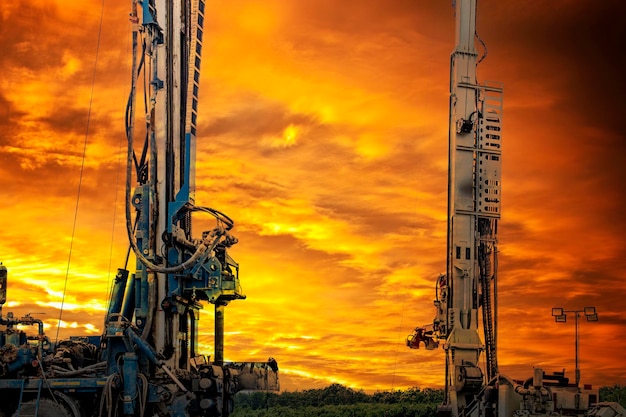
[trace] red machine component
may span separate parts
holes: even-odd
[[[440,344],[434,338],[434,329],[428,329],[425,327],[419,327],[414,329],[413,333],[407,336],[406,344],[409,348],[414,349],[419,349],[420,343],[424,342],[424,346],[426,350],[433,350],[437,348]]]

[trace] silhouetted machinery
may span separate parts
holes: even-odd
[[[507,417],[569,415],[584,415],[598,399],[597,391],[588,386],[570,383],[563,372],[547,375],[539,368],[534,369],[533,377],[523,380],[515,380],[499,373],[497,357],[497,234],[501,208],[502,106],[502,86],[497,83],[477,83],[476,68],[487,52],[480,57],[475,45],[482,42],[476,32],[476,0],[455,0],[456,47],[451,56],[449,119],[449,158],[447,248],[447,273],[439,276],[436,282],[435,301],[436,314],[432,324],[417,328],[407,339],[407,346],[418,349],[421,344],[429,350],[442,346],[445,353],[445,400],[437,412],[443,416],[492,416]],[[613,408],[606,406],[594,406],[594,415],[626,415],[610,413],[620,405],[612,404]],[[483,339],[478,333],[482,327]]]
[[[130,246],[137,260],[134,271],[119,268],[112,289],[102,337],[76,337],[54,342],[45,335],[43,322],[29,315],[20,318],[0,315],[0,415],[54,417],[111,416],[228,416],[232,409],[234,393],[243,390],[278,390],[278,369],[276,361],[231,363],[224,361],[224,311],[231,301],[244,298],[239,281],[239,267],[227,252],[238,241],[230,232],[234,224],[228,216],[214,209],[195,205],[194,194],[196,125],[205,4],[205,0],[134,0],[131,12],[133,48],[131,89],[126,114],[126,131],[128,142],[126,188],[126,221]],[[215,351],[212,359],[198,352],[200,308],[208,302],[215,307],[214,339]],[[137,88],[142,83],[146,126],[140,153],[135,154],[135,115]],[[214,217],[215,227],[196,236],[192,234],[192,214]],[[7,268],[0,265],[0,308],[7,301]],[[38,330],[31,336],[22,329],[31,325]],[[131,194],[133,166],[136,172],[136,186]]]

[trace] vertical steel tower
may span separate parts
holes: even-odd
[[[447,270],[445,278],[440,279],[441,303],[436,321],[440,328],[440,337],[445,338],[446,364],[446,397],[454,415],[470,401],[473,396],[485,383],[484,378],[491,379],[497,374],[495,315],[495,294],[497,258],[497,223],[500,216],[501,181],[501,145],[502,89],[494,85],[478,85],[476,77],[476,68],[479,61],[476,46],[476,0],[456,0],[456,46],[451,58],[449,118],[449,159],[447,245]],[[485,350],[485,371],[479,366],[480,353]],[[482,322],[484,341],[480,339],[478,330]]]
[[[496,320],[497,221],[500,217],[502,92],[500,85],[477,83],[476,68],[480,61],[476,43],[480,41],[476,33],[476,0],[457,0],[455,4],[456,31],[455,46],[450,63],[449,136],[448,200],[447,233],[447,261],[446,274],[438,277],[435,303],[436,315],[432,326],[420,327],[406,340],[410,347],[417,348],[422,341],[427,349],[434,349],[441,341],[446,354],[445,369],[445,402],[441,410],[456,417],[497,372],[496,341]],[[485,351],[485,366],[481,364],[481,354]],[[481,327],[485,336],[481,339],[479,332]]]

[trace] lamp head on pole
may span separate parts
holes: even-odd
[[[556,322],[566,322],[566,316],[564,313],[564,309],[562,308],[552,308],[552,315],[555,319]]]
[[[584,307],[584,313],[586,317],[587,321],[593,322],[598,321],[598,315],[595,307]]]

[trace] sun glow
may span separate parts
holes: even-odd
[[[306,389],[336,382],[369,390],[443,385],[444,352],[404,349],[404,338],[417,326],[433,322],[436,277],[446,269],[448,148],[449,58],[453,40],[453,16],[447,2],[387,2],[364,0],[355,8],[353,3],[320,0],[266,1],[207,2],[197,137],[196,203],[223,211],[236,221],[233,233],[240,241],[229,252],[240,265],[241,284],[248,299],[232,302],[226,309],[226,356],[235,361],[265,361],[270,355],[278,360],[284,389]],[[605,59],[623,49],[621,13],[626,3],[613,2],[621,9],[607,14],[604,2],[582,2],[574,8],[528,8],[521,14],[517,3],[507,0],[479,12],[481,35],[489,47],[489,59],[479,66],[481,78],[504,81],[503,170],[502,218],[498,225],[499,360],[512,377],[524,379],[538,360],[550,370],[573,372],[571,327],[551,323],[550,306],[597,305],[600,321],[592,329],[581,326],[582,378],[594,384],[622,383],[625,368],[622,312],[626,265],[623,179],[626,153],[619,89],[623,82],[620,59]],[[0,260],[9,270],[8,296],[1,313],[42,318],[47,332],[55,332],[62,307],[61,336],[100,334],[109,290],[117,267],[124,265],[128,248],[123,207],[125,143],[123,120],[130,79],[130,42],[127,3],[106,4],[99,56],[93,79],[99,2],[0,1],[2,75],[0,82],[0,179],[2,186]],[[200,314],[201,349],[213,350],[213,305],[206,304]],[[194,234],[214,227],[214,219],[194,218]],[[80,198],[76,194],[82,171]]]

